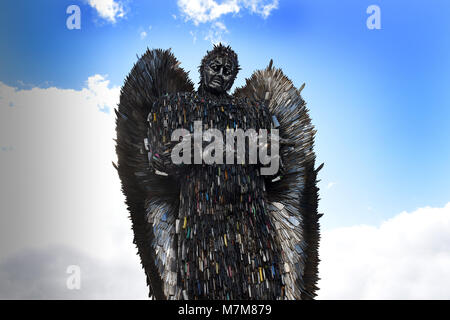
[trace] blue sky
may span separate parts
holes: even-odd
[[[299,86],[306,81],[304,93],[317,132],[316,151],[319,163],[326,162],[321,174],[321,195],[320,210],[325,213],[322,224],[325,229],[360,224],[376,224],[405,210],[410,211],[426,206],[444,206],[450,199],[450,172],[448,164],[450,156],[450,97],[448,88],[450,81],[450,23],[448,19],[449,1],[414,1],[348,0],[344,1],[320,0],[280,0],[267,16],[239,1],[240,11],[201,19],[185,10],[177,1],[147,1],[133,0],[121,1],[124,17],[115,17],[115,22],[102,17],[87,1],[16,0],[0,2],[0,81],[10,86],[21,88],[54,86],[60,88],[80,89],[86,87],[86,79],[95,74],[108,75],[111,86],[120,86],[136,59],[147,48],[171,48],[197,83],[197,65],[214,40],[226,41],[238,53],[242,70],[235,85],[241,85],[254,70],[265,67],[271,58]],[[67,30],[66,25],[66,9],[71,3],[81,7],[81,30]],[[374,3],[381,8],[381,30],[368,30],[366,8]]]

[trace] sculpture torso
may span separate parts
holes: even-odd
[[[280,246],[276,239],[274,227],[267,213],[264,176],[260,176],[260,166],[251,164],[193,164],[179,166],[175,171],[180,190],[180,199],[176,235],[172,245],[179,265],[171,267],[176,274],[177,289],[173,293],[176,298],[201,299],[277,299],[283,295],[283,287],[281,275],[283,265]],[[180,93],[163,96],[154,107],[154,114],[149,114],[150,132],[149,136],[154,144],[169,145],[172,131],[183,127],[192,133],[194,129],[194,121],[202,121],[204,131],[212,127],[222,132],[225,140],[226,129],[270,129],[272,124],[270,115],[264,104],[241,98],[235,98],[228,96],[200,95],[196,93]]]

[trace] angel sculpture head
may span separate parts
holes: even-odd
[[[205,91],[212,94],[217,95],[225,94],[232,86],[239,70],[239,67],[237,55],[229,46],[224,47],[221,43],[214,46],[213,51],[208,51],[203,59],[199,68],[200,74],[200,88]]]

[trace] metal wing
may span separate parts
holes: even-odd
[[[285,294],[288,299],[313,299],[316,295],[318,276],[319,219],[321,215],[317,213],[318,195],[316,176],[322,165],[315,171],[315,156],[313,149],[315,131],[310,119],[306,105],[300,94],[303,88],[297,89],[281,70],[272,68],[272,60],[265,70],[255,71],[251,77],[247,79],[244,87],[236,89],[234,95],[239,96],[244,96],[257,101],[264,101],[279,124],[281,172],[278,176],[270,177],[266,180],[266,187],[271,219],[275,226],[282,251],[282,256],[285,268],[283,276],[285,287]]]
[[[158,98],[168,93],[193,91],[193,84],[188,77],[188,73],[179,67],[179,63],[170,50],[155,49],[147,51],[136,63],[127,77],[121,91],[120,102],[116,113],[117,117],[116,121],[117,141],[116,150],[118,157],[117,169],[122,183],[122,190],[125,196],[132,223],[134,238],[147,279],[150,295],[158,299],[167,299],[176,292],[175,253],[173,249],[175,230],[175,217],[178,209],[179,189],[177,181],[170,175],[161,175],[155,166],[156,161],[150,162],[149,147],[163,154],[163,150],[157,150],[161,145],[149,146],[149,134],[147,118]]]

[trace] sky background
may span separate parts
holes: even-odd
[[[148,48],[170,48],[196,84],[198,80],[197,67],[207,50],[220,41],[231,45],[238,55],[241,69],[234,87],[242,86],[254,70],[266,67],[271,58],[297,86],[307,83],[302,93],[317,131],[316,144],[317,164],[326,163],[320,174],[320,204],[322,234],[319,299],[355,299],[450,298],[450,90],[450,41],[449,2],[444,0],[425,1],[303,0],[146,1],[136,0],[37,1],[17,0],[0,2],[0,170],[1,176],[0,211],[0,298],[146,298],[145,278],[136,255],[118,178],[111,165],[114,160],[114,113],[123,81],[137,59]],[[67,265],[81,265],[83,286],[81,290],[66,290]],[[81,30],[68,30],[66,7],[77,4],[81,11]],[[369,5],[378,5],[381,13],[381,30],[370,30],[366,24]]]

